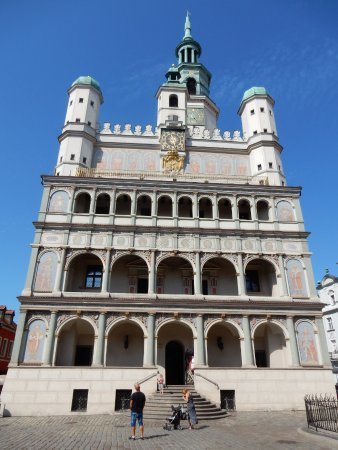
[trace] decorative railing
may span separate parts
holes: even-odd
[[[136,382],[136,383],[140,385],[152,378],[153,378],[159,374],[159,371],[158,371],[151,374],[144,378]]]
[[[226,130],[222,133],[220,129],[216,128],[212,130],[208,130],[203,126],[189,126],[188,128],[189,137],[193,139],[198,139],[222,141],[243,142],[247,141],[245,134],[241,135],[241,131],[237,130],[231,132]],[[105,121],[102,130],[98,130],[100,134],[107,135],[111,134],[116,135],[152,136],[159,136],[159,131],[157,127],[155,127],[153,132],[153,126],[148,124],[143,130],[141,125],[136,125],[133,130],[131,124],[125,124],[123,128],[120,124],[115,124],[111,130],[111,123]]]
[[[207,377],[199,373],[196,373],[195,371],[194,375],[202,378],[214,385],[216,386],[217,390],[219,390],[220,389],[218,384],[214,381]]]
[[[304,399],[305,403],[306,412],[308,427],[314,427],[317,432],[319,428],[320,429],[329,431],[334,432],[338,432],[338,402],[336,398],[332,395],[306,395]]]

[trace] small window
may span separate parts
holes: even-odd
[[[220,404],[221,408],[226,410],[229,411],[234,411],[236,410],[235,397],[235,390],[220,390]]]
[[[70,159],[71,160],[75,160],[75,154],[71,154]]]
[[[91,126],[91,121],[88,121],[88,126]]]
[[[94,106],[94,101],[91,101],[90,104],[93,108]]]
[[[102,266],[88,266],[86,274],[85,287],[85,288],[90,289],[101,288],[102,280]]]
[[[130,406],[130,399],[132,392],[132,390],[122,390],[118,389],[116,390],[115,401],[115,411],[125,411],[129,410]]]
[[[88,393],[88,389],[74,389],[73,392],[73,396],[72,400],[71,411],[81,411],[83,412],[87,411]]]
[[[84,98],[83,100],[83,98],[79,98],[79,103],[83,103]]]
[[[327,318],[328,328],[329,330],[333,330],[334,329],[333,326],[332,318],[330,317]]]
[[[269,162],[268,165],[269,165],[269,169],[272,169],[273,167],[273,166],[272,162]]]
[[[202,282],[202,294],[204,295],[208,295],[209,291],[208,286],[208,281],[207,279],[203,279]]]
[[[9,343],[7,355],[8,358],[11,358],[13,346],[13,341],[10,341]]]
[[[86,164],[87,162],[87,157],[83,157],[83,163]]]
[[[264,112],[264,107],[260,107],[260,112],[264,113],[262,112]]]
[[[59,176],[61,174],[58,172],[57,171],[56,176]]]
[[[255,136],[257,134],[257,130],[256,129],[253,133]]]
[[[79,123],[80,122],[80,118],[76,118],[76,122]]]
[[[278,170],[281,171],[281,167],[282,166],[278,165]]]
[[[255,110],[254,109],[250,111],[250,114],[253,115],[255,114]]]
[[[60,155],[59,162],[61,163],[63,161],[63,157],[61,156]]]
[[[286,185],[285,184],[283,180],[282,182],[282,186]]]
[[[173,94],[169,96],[169,107],[178,107],[178,99],[177,95]]]
[[[263,129],[264,133],[267,133],[267,129],[265,128]]]
[[[272,111],[270,109],[269,112],[270,116],[272,116]]]
[[[1,351],[1,355],[3,358],[6,354],[8,344],[8,340],[6,337],[3,341],[3,343]]]
[[[71,106],[73,104],[73,100],[72,100],[69,102],[69,106]]]
[[[262,170],[262,165],[260,164],[258,164],[257,167],[258,170]]]

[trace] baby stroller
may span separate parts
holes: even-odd
[[[182,430],[182,428],[180,424],[180,420],[186,417],[186,413],[183,407],[180,404],[176,407],[173,406],[175,405],[171,405],[172,412],[171,416],[167,418],[167,421],[163,427],[164,430],[170,431],[173,429],[177,429]]]

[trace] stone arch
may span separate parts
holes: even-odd
[[[278,220],[282,222],[291,222],[295,221],[295,208],[293,204],[293,203],[286,199],[280,199],[280,200],[276,202],[275,207],[277,219]]]
[[[168,253],[170,254],[166,254],[159,256],[156,260],[156,270],[157,270],[160,263],[166,259],[172,257],[176,257],[184,259],[191,265],[193,272],[195,272],[196,271],[195,264],[190,258],[183,253]]]
[[[218,214],[218,215],[220,219],[225,219],[232,220],[233,216],[232,212],[233,202],[228,197],[224,196],[218,198],[217,202]]]
[[[244,333],[240,325],[233,320],[229,318],[229,319],[216,318],[212,320],[205,326],[205,335],[207,338],[210,329],[211,329],[213,325],[218,324],[228,324],[235,328],[238,334],[240,339],[244,339]]]
[[[68,260],[65,269],[66,273],[65,284],[65,290],[69,292],[88,292],[88,290],[95,292],[100,292],[102,288],[103,273],[106,269],[106,267],[102,257],[99,251],[91,251],[89,252],[80,250]]]
[[[246,285],[246,291],[247,295],[270,296],[278,296],[282,294],[281,278],[279,268],[275,260],[267,255],[259,256],[253,255],[246,259],[244,266]]]
[[[231,320],[215,319],[210,323],[206,329],[207,345],[207,354],[209,367],[242,367],[242,359],[241,342],[244,338],[243,332],[240,327]]]
[[[60,189],[56,190],[54,190],[51,194],[49,199],[48,212],[58,212],[63,213],[67,212],[70,198],[69,193],[68,191]]]
[[[275,259],[271,257],[268,255],[249,255],[245,260],[243,265],[243,269],[245,270],[248,264],[252,261],[257,259],[258,260],[264,260],[268,262],[274,266],[275,270],[277,275],[280,276],[280,269],[278,264]]]
[[[109,214],[110,211],[111,197],[107,192],[101,192],[96,195],[95,204],[95,214]]]
[[[288,367],[290,359],[289,353],[290,351],[288,345],[289,337],[286,329],[278,320],[260,320],[252,329],[251,333],[254,346],[256,365],[258,367],[266,367],[273,368]]]
[[[238,218],[241,220],[252,220],[252,201],[244,197],[241,197],[237,199]]]
[[[134,317],[129,317],[123,316],[115,319],[110,322],[106,327],[105,333],[105,337],[107,338],[111,330],[115,327],[124,322],[132,322],[139,326],[142,330],[144,335],[144,339],[148,337],[148,334],[146,326],[138,319]]]
[[[204,257],[202,262],[201,260],[201,270],[203,270],[204,265],[209,261],[212,259],[216,258],[220,258],[225,260],[231,263],[234,267],[237,273],[238,271],[238,266],[231,257],[227,256],[227,254],[211,254],[209,255],[205,255],[205,259]]]
[[[111,263],[110,283],[109,292],[119,293],[142,294],[147,294],[149,290],[149,275],[150,269],[149,264],[142,252],[122,252],[122,254],[115,255]]]
[[[193,338],[197,340],[197,331],[195,327],[192,323],[187,320],[183,318],[166,318],[158,324],[155,328],[155,336],[157,339],[159,331],[162,327],[171,323],[180,324],[182,324],[187,327],[192,331]]]
[[[136,200],[136,215],[139,216],[151,216],[152,208],[152,204],[153,200],[151,195],[147,193],[139,193]]]
[[[103,270],[104,272],[105,268],[105,260],[104,260],[102,255],[99,251],[95,250],[88,251],[86,250],[80,250],[73,252],[67,259],[65,265],[65,270],[69,270],[69,267],[74,259],[79,256],[84,254],[89,255],[91,254],[97,256],[100,260],[102,264]]]
[[[238,295],[237,268],[233,261],[228,258],[216,254],[206,258],[203,262],[201,273],[202,277],[202,293],[205,295]]]
[[[260,326],[263,324],[271,323],[279,327],[283,333],[284,336],[287,341],[289,338],[289,334],[287,329],[286,326],[279,321],[275,319],[271,318],[273,319],[263,319],[259,320],[255,323],[256,324],[251,326],[251,337],[253,340],[255,332],[259,326]]]
[[[78,319],[87,321],[92,327],[93,327],[95,339],[98,335],[98,329],[96,324],[90,317],[86,316],[81,316],[73,315],[60,322],[57,326],[55,332],[55,336],[58,337],[63,327],[73,321],[78,320]]]
[[[46,253],[51,252],[56,254],[58,262],[60,262],[60,252],[57,250],[53,248],[44,248],[38,255],[38,259],[37,261],[39,262],[42,256]]]
[[[80,190],[75,193],[74,200],[74,213],[80,213],[88,214],[90,210],[90,206],[91,202],[93,199],[93,194],[85,190]]]
[[[173,196],[169,194],[164,194],[159,195],[157,199],[157,216],[160,217],[172,217],[173,215]]]
[[[271,206],[269,201],[266,199],[259,199],[255,202],[257,219],[260,220],[267,221],[271,220],[270,215],[270,210]]]
[[[193,206],[194,202],[192,198],[188,195],[184,194],[182,194],[178,196],[177,203],[178,207],[177,208],[178,217],[181,218],[192,218],[193,216]]]
[[[35,315],[37,316],[33,316],[28,319],[24,327],[24,329],[26,332],[29,328],[30,324],[36,320],[40,320],[44,322],[47,330],[49,328],[49,324],[48,321],[45,316],[39,315]]]
[[[147,265],[149,271],[150,269],[150,265],[148,260],[147,260],[142,252],[135,251],[131,252],[127,251],[123,251],[114,255],[111,260],[110,266],[110,270],[112,270],[114,264],[121,258],[125,256],[134,255],[140,257]]]
[[[119,192],[116,197],[115,204],[115,214],[118,215],[130,215],[131,213],[132,200],[130,195],[128,193],[124,192]]]
[[[198,198],[198,208],[199,218],[205,218],[212,219],[213,217],[213,198],[207,195],[205,195]]]

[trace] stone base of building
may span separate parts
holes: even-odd
[[[86,414],[110,414],[115,412],[116,390],[132,390],[135,382],[151,377],[146,381],[142,383],[142,390],[147,396],[156,390],[156,376],[157,368],[121,368],[27,367],[9,368],[1,398],[4,409],[4,415],[11,416],[43,416],[77,414],[77,411],[72,412],[72,405],[74,390],[88,390],[88,398]],[[262,368],[200,368],[195,370],[195,388],[202,395],[211,401],[219,405],[224,391],[233,392],[237,411],[270,410],[304,410],[304,394],[335,393],[335,382],[331,369],[317,368],[266,369]],[[211,381],[217,383],[220,389],[215,385]]]

